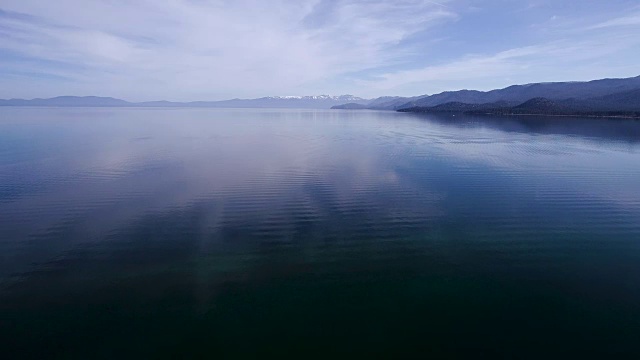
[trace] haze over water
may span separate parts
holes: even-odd
[[[210,109],[0,108],[0,340],[3,358],[71,358],[239,356],[388,355],[535,358],[542,356],[640,355],[640,121],[563,118],[441,116],[361,111]]]

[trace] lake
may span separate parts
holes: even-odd
[[[254,358],[267,355],[291,358],[316,357],[402,357],[521,358],[601,356],[638,358],[640,347],[640,121],[566,118],[450,116],[367,111],[236,109],[71,108],[0,108],[0,350],[2,358]]]

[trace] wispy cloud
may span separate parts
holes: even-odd
[[[165,1],[83,0],[3,0],[0,4],[0,82],[0,97],[30,97],[69,94],[89,94],[115,96],[135,100],[160,99],[189,100],[305,93],[353,93],[364,96],[421,94],[458,88],[483,88],[517,82],[579,79],[640,73],[636,60],[640,53],[637,32],[640,21],[640,9],[629,6],[629,0],[586,4],[575,12],[569,0],[504,1],[446,0],[272,0],[169,0]]]
[[[599,29],[615,27],[630,26],[640,27],[640,12],[628,16],[624,16],[613,19],[606,21],[587,27],[587,29]]]
[[[518,83],[549,81],[589,80],[605,77],[637,76],[640,72],[640,66],[631,60],[635,56],[640,56],[640,39],[637,35],[637,28],[640,24],[640,14],[612,18],[592,25],[581,19],[553,16],[552,21],[557,22],[562,20],[563,24],[547,24],[546,29],[553,29],[543,34],[550,39],[530,45],[509,48],[490,53],[482,52],[466,53],[456,58],[449,58],[436,64],[431,63],[409,69],[401,69],[380,73],[373,79],[362,80],[357,82],[363,87],[377,90],[382,93],[399,93],[413,91],[415,95],[467,88],[471,89],[486,90]],[[537,25],[530,29],[542,35],[541,27]],[[528,8],[541,7],[541,3],[531,3]]]
[[[0,48],[9,53],[53,63],[72,64],[75,68],[50,66],[31,67],[31,71],[67,77],[78,83],[78,90],[95,87],[99,83],[111,86],[139,88],[146,82],[148,96],[158,96],[158,90],[165,86],[176,87],[189,96],[220,97],[224,94],[253,95],[276,92],[288,92],[293,88],[348,72],[386,65],[395,61],[399,55],[387,50],[412,34],[426,29],[440,22],[455,18],[454,13],[431,1],[412,0],[399,2],[377,1],[261,1],[253,0],[205,2],[185,1],[155,2],[151,1],[129,2],[63,0],[55,2],[7,1],[1,5],[6,11],[0,15],[0,30],[4,35]],[[5,69],[26,67],[24,63],[10,63],[4,60]]]

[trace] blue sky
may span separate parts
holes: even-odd
[[[608,77],[640,76],[640,2],[636,0],[440,0],[436,1],[418,0],[377,1],[373,0],[138,0],[1,0],[0,6],[0,98],[28,98],[64,95],[89,95],[110,96],[133,100],[209,100],[277,95],[352,94],[368,98],[386,95],[420,95],[467,88],[483,90],[530,82],[589,80]]]

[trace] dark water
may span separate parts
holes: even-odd
[[[518,358],[606,356],[640,357],[640,122],[622,120],[440,117],[382,112],[176,109],[95,109],[0,108],[0,358],[231,358],[273,355],[290,358],[317,357],[411,357]]]

